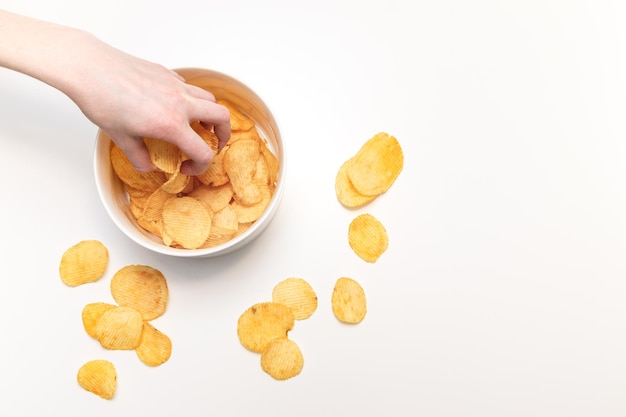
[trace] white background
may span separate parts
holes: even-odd
[[[278,1],[121,1],[8,0],[0,7],[88,30],[118,48],[169,67],[201,66],[230,74],[252,87],[274,111],[288,146],[287,187],[277,216],[262,236],[244,249],[220,258],[197,260],[169,258],[143,250],[118,231],[103,209],[95,188],[92,161],[96,129],[62,93],[20,74],[0,69],[0,186],[0,416],[289,416],[607,416],[626,416],[626,3],[616,0]],[[87,302],[111,300],[107,282],[115,271],[126,264],[146,264],[160,269],[168,279],[171,299],[166,314],[153,323],[173,339],[172,359],[157,369],[142,365],[133,352],[106,351],[84,333],[79,312]],[[289,334],[302,348],[306,364],[300,376],[281,383],[260,370],[259,356],[244,349],[236,337],[236,320],[249,305],[270,299],[273,285],[290,275],[307,279],[319,295],[318,311]],[[405,153],[404,169],[391,189],[368,207],[348,211],[335,200],[334,179],[339,166],[379,130],[397,136]],[[109,247],[110,261],[106,276],[98,283],[70,289],[58,277],[59,258],[67,248],[83,239],[99,239]],[[362,211],[372,213],[387,227],[390,249],[374,265],[364,262],[349,249],[346,227]],[[339,276],[355,277],[366,290],[369,308],[365,320],[357,326],[341,325],[332,314],[329,295]],[[111,402],[81,390],[74,378],[79,365],[92,358],[109,358],[118,368],[118,391]],[[60,57],[68,46],[59,44]]]

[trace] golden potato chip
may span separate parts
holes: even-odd
[[[218,153],[219,139],[215,133],[204,126],[198,121],[193,121],[190,125],[194,131],[198,134],[211,149],[215,155]]]
[[[347,207],[352,208],[360,207],[374,200],[378,196],[366,196],[361,194],[355,189],[350,180],[348,174],[348,167],[353,161],[353,157],[342,164],[337,174],[335,181],[335,186],[336,196],[340,203]]]
[[[202,246],[209,236],[211,228],[211,214],[204,204],[192,197],[185,196],[172,199],[166,202],[163,208],[163,229],[172,240],[187,249],[196,249]]]
[[[99,280],[103,275],[107,266],[109,257],[107,249],[102,242],[95,240],[84,240],[67,249],[63,254],[60,263],[59,272],[62,282],[69,286],[74,287]]]
[[[135,351],[140,360],[145,364],[152,367],[159,366],[164,363],[171,357],[172,345],[171,339],[148,322],[144,322],[141,340]]]
[[[255,126],[251,128],[247,130],[231,130],[231,135],[228,143],[231,144],[236,141],[242,139],[253,139],[261,142],[261,139]]]
[[[365,292],[359,283],[353,279],[345,277],[341,277],[336,282],[332,293],[331,300],[332,310],[337,319],[345,323],[354,324],[361,322],[364,318],[367,310],[366,303]]]
[[[98,321],[101,317],[105,311],[115,307],[115,305],[103,302],[93,302],[95,303],[90,303],[84,306],[81,315],[84,328],[87,334],[93,338],[97,338],[96,331],[96,325]]]
[[[131,307],[140,312],[144,321],[149,321],[158,318],[165,312],[167,305],[169,296],[169,292],[166,280],[163,274],[158,270],[152,267],[143,265],[127,265],[116,272],[111,279],[110,286],[111,293],[115,301],[121,306],[126,306]]]
[[[353,158],[352,162],[348,164],[347,171],[350,180],[355,189],[362,195],[376,196],[383,193],[389,189],[400,173],[403,167],[404,156],[399,143],[396,138],[384,132],[380,132],[370,139],[364,144]]]
[[[112,350],[131,350],[137,348],[140,342],[143,328],[143,320],[140,312],[131,307],[115,306],[105,311],[104,311],[95,324],[94,331],[96,338],[104,348]]]
[[[253,205],[246,205],[238,201],[231,202],[231,206],[237,215],[239,223],[252,223],[259,219],[263,214],[271,201],[272,195],[268,186],[264,184],[256,183],[262,199],[257,203]]]
[[[234,193],[234,198],[242,204],[250,206],[255,204],[261,201],[262,197],[257,185],[253,180],[257,160],[261,155],[259,146],[259,142],[249,139],[241,139],[230,145],[224,152],[224,168],[230,180]]]
[[[272,301],[286,305],[293,312],[295,320],[301,320],[309,318],[313,314],[317,308],[318,302],[317,295],[309,283],[305,280],[301,278],[291,277],[280,282],[273,288],[272,295]]]
[[[253,120],[246,115],[229,101],[222,99],[218,99],[216,102],[221,105],[222,105],[228,109],[230,113],[230,117],[231,131],[245,131],[249,130],[254,127],[255,124]]]
[[[161,188],[165,191],[171,194],[176,194],[183,191],[188,185],[190,181],[190,176],[183,174],[180,170],[181,165],[179,165],[174,173],[170,174],[167,178],[167,181],[162,184]]]
[[[80,367],[77,374],[77,381],[80,386],[87,391],[97,395],[104,399],[112,399],[115,393],[117,385],[117,375],[115,367],[110,361],[99,359],[86,362]]]
[[[243,346],[252,351],[259,353],[263,352],[270,341],[277,338],[286,338],[289,331],[293,328],[295,319],[291,310],[283,304],[271,302],[262,302],[253,305],[241,314],[238,320],[237,327],[238,337]]]
[[[212,223],[210,235],[205,243],[201,246],[202,248],[215,246],[229,241],[238,231],[239,225],[237,216],[234,210],[230,205],[227,205],[212,216]]]
[[[196,188],[188,194],[189,197],[193,197],[209,206],[212,212],[216,212],[229,205],[233,196],[233,191],[232,186],[228,183],[220,186],[211,186],[203,185]]]
[[[151,138],[144,138],[144,142],[148,150],[151,161],[157,168],[166,173],[171,174],[175,172],[180,166],[182,154],[179,148],[175,145],[169,142],[163,140]]]
[[[114,171],[123,183],[138,189],[143,190],[153,191],[161,186],[165,179],[164,173],[160,171],[153,171],[142,173],[137,172],[122,150],[112,142],[111,144],[110,153],[111,164]]]
[[[287,338],[281,338],[270,341],[266,348],[261,355],[261,367],[269,375],[278,380],[286,380],[296,376],[301,373],[304,365],[304,359],[301,351],[298,345],[293,341]]]
[[[389,244],[388,236],[385,228],[380,221],[370,214],[361,214],[352,220],[349,226],[348,235],[349,245],[358,256],[364,260],[371,263],[375,263],[386,250]]]
[[[196,176],[199,181],[206,185],[220,186],[229,182],[229,178],[224,168],[224,163],[223,165],[225,151],[229,148],[225,147],[221,152],[214,157],[211,163],[207,169],[202,173]]]

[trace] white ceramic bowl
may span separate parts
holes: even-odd
[[[231,240],[220,245],[208,248],[193,250],[168,247],[158,238],[140,227],[130,210],[128,197],[121,182],[112,169],[110,161],[110,150],[111,140],[102,132],[98,130],[94,159],[94,167],[97,190],[107,213],[124,234],[141,246],[158,253],[170,256],[196,258],[211,257],[230,253],[250,243],[264,231],[275,215],[281,200],[284,189],[285,175],[285,148],[277,122],[267,106],[255,92],[241,82],[227,75],[210,70],[198,68],[183,68],[175,70],[189,83],[210,91],[216,98],[228,100],[254,120],[261,136],[267,140],[269,149],[276,155],[280,165],[277,185],[272,199],[264,213],[248,230]]]

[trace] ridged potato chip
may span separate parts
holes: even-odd
[[[380,221],[372,215],[367,213],[359,215],[351,221],[348,231],[348,235],[349,245],[358,256],[367,262],[375,263],[379,258],[388,248],[389,242],[387,231]]]
[[[380,132],[367,141],[360,149],[354,157],[352,162],[348,165],[347,170],[349,178],[353,186],[360,194],[368,196],[377,196],[387,191],[394,182],[402,170],[404,159],[403,153],[399,143],[395,137],[384,132]]]
[[[104,244],[97,240],[84,240],[67,249],[63,254],[60,263],[59,272],[62,282],[69,286],[74,287],[99,280],[103,275],[107,266],[109,257],[108,250]]]
[[[98,321],[105,312],[116,306],[113,304],[102,302],[93,302],[95,303],[90,303],[84,306],[81,315],[83,326],[87,334],[93,338],[97,338],[96,331],[96,325]]]
[[[269,375],[278,380],[287,380],[300,374],[304,365],[304,359],[301,351],[298,345],[292,340],[285,338],[271,340],[261,355],[261,368]]]
[[[133,350],[139,345],[141,338],[143,327],[143,320],[141,314],[132,307],[116,306],[103,312],[101,316],[97,321],[94,328],[94,333],[97,339],[104,348],[111,350]]]
[[[97,395],[102,398],[108,400],[113,398],[116,391],[117,383],[117,373],[114,365],[110,361],[100,359],[89,361],[83,364],[79,369],[77,373],[77,381],[80,386],[87,391]]]
[[[318,300],[317,295],[309,283],[304,279],[295,277],[291,277],[280,282],[273,288],[272,295],[272,301],[286,305],[293,312],[295,320],[303,320],[308,318],[317,310]]]
[[[211,214],[205,205],[201,202],[192,197],[185,196],[171,199],[164,203],[162,216],[164,232],[175,242],[179,244],[186,249],[196,249],[202,246],[209,236],[211,229]]]
[[[113,276],[110,283],[110,291],[115,301],[121,306],[126,306],[131,307],[140,312],[144,321],[150,321],[159,317],[165,312],[169,297],[169,292],[166,280],[163,274],[158,270],[152,267],[143,265],[127,265],[116,272]]]
[[[251,139],[242,139],[230,144],[225,152],[224,161],[224,168],[229,178],[233,188],[235,200],[246,206],[251,206],[261,201],[262,197],[257,185],[253,180],[257,160],[261,157],[261,153],[258,141]]]
[[[253,352],[262,353],[265,349],[270,341],[277,338],[286,338],[289,331],[293,328],[295,319],[291,310],[283,304],[271,302],[261,302],[253,305],[242,313],[237,322],[237,331],[238,337],[242,345]]]
[[[137,172],[125,154],[114,142],[111,143],[110,154],[111,164],[114,171],[123,183],[136,189],[143,190],[153,191],[161,186],[165,180],[165,176],[163,172],[159,171],[153,171],[142,173]]]
[[[362,287],[358,282],[351,278],[345,277],[340,277],[336,282],[332,292],[331,301],[332,310],[336,318],[342,322],[350,324],[355,324],[361,322],[366,315],[367,309],[365,293]]]
[[[172,174],[180,168],[182,158],[182,154],[177,146],[169,142],[163,140],[151,138],[144,138],[144,142],[148,151],[151,161],[157,168],[166,173]]]
[[[357,191],[352,184],[348,175],[348,167],[355,160],[352,158],[343,163],[338,172],[335,181],[335,190],[337,198],[342,205],[351,208],[355,208],[363,206],[374,200],[378,196],[365,196]]]
[[[228,109],[230,113],[230,117],[231,131],[247,131],[253,128],[255,125],[254,121],[246,115],[230,102],[230,101],[222,99],[218,99],[215,103],[222,105]]]
[[[172,344],[171,340],[168,336],[157,329],[151,324],[144,321],[140,344],[135,349],[138,358],[145,364],[154,367],[159,366],[169,360],[172,350]]]

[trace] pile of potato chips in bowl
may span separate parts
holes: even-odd
[[[189,83],[210,91],[219,103],[227,107],[231,115],[231,140],[218,154],[216,134],[201,123],[192,121],[191,126],[217,154],[214,160],[204,173],[194,176],[184,175],[179,169],[186,156],[176,147],[159,139],[143,138],[151,158],[159,169],[148,173],[137,173],[125,155],[103,131],[98,131],[94,160],[96,183],[103,205],[115,224],[131,239],[140,245],[158,253],[180,257],[210,257],[230,253],[250,243],[264,231],[274,217],[283,194],[285,175],[285,149],[277,122],[267,106],[257,94],[241,82],[225,74],[201,68],[184,68],[175,70]]]

